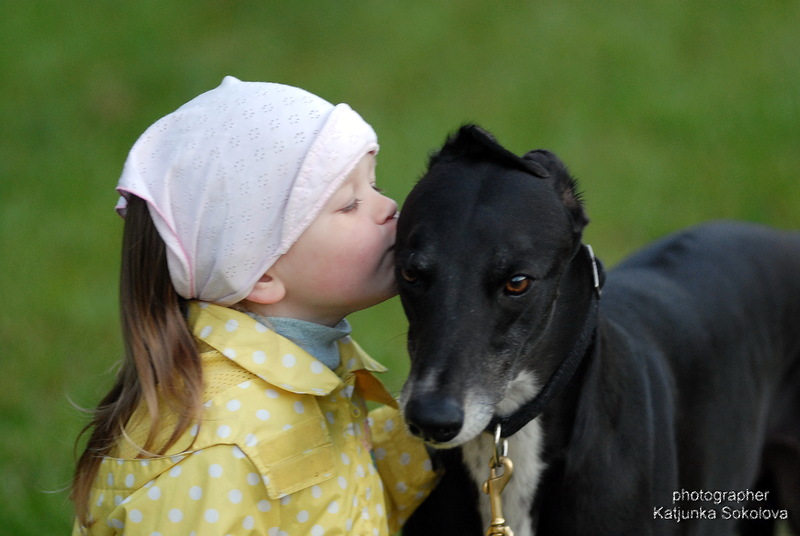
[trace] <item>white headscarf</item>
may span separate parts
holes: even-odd
[[[292,246],[363,156],[379,149],[374,130],[346,104],[334,105],[304,90],[275,83],[246,82],[227,76],[219,87],[202,94],[155,123],[133,144],[117,188],[122,197],[116,209],[124,216],[127,195],[132,194],[145,200],[158,232],[166,244],[170,276],[177,293],[184,297],[230,305],[244,299],[267,269]]]

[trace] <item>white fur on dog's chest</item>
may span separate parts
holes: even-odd
[[[516,536],[534,536],[535,532],[532,525],[531,509],[539,479],[544,467],[541,457],[543,434],[538,420],[533,420],[508,440],[508,457],[513,463],[512,477],[502,494],[503,515]],[[488,434],[483,434],[462,446],[463,460],[469,473],[479,490],[479,507],[484,531],[491,522],[491,511],[488,496],[482,492],[482,486],[489,476],[489,461],[494,453],[494,439]]]

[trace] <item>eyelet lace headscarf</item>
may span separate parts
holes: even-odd
[[[145,200],[158,232],[166,244],[170,276],[178,295],[229,306],[245,298],[268,268],[293,245],[362,157],[379,149],[374,130],[346,104],[334,105],[304,90],[276,83],[244,82],[229,76],[216,88],[201,95],[154,123],[135,143],[128,156],[117,189],[122,196],[116,209],[124,216],[127,196],[132,194]]]

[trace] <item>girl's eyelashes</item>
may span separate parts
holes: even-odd
[[[348,205],[339,210],[340,212],[345,213],[351,212],[357,209],[362,204],[362,199],[358,198],[354,198]],[[380,188],[375,184],[371,184],[371,188],[376,192],[380,194],[384,194],[384,189]]]
[[[340,208],[340,212],[345,213],[351,212],[355,210],[359,207],[363,200],[356,198],[346,206],[341,209]]]

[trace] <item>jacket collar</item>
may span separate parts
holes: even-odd
[[[232,309],[204,302],[192,301],[189,306],[188,323],[194,336],[217,350],[229,359],[267,382],[284,390],[302,394],[321,396],[329,394],[351,378],[358,377],[358,383],[365,391],[364,396],[373,400],[384,401],[391,398],[376,378],[370,381],[364,373],[385,372],[387,368],[371,358],[348,336],[339,341],[341,366],[334,372],[294,343],[272,331],[246,314]]]

